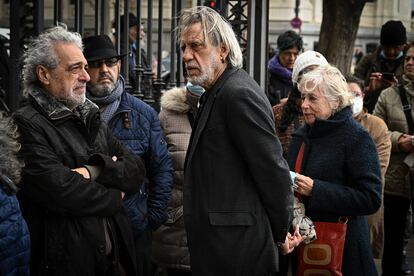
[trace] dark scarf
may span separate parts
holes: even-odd
[[[90,91],[87,91],[87,98],[97,104],[101,107],[106,105],[106,107],[102,113],[101,111],[101,119],[107,123],[109,122],[109,121],[115,113],[119,106],[121,99],[122,94],[124,91],[124,80],[122,76],[119,76],[117,83],[114,89],[108,96],[102,97],[96,97],[91,94]]]
[[[280,64],[279,60],[277,55],[275,55],[269,62],[268,66],[268,70],[272,73],[276,75],[281,81],[291,86],[293,86],[292,79],[292,70],[287,68]]]

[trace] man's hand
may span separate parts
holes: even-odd
[[[407,134],[404,134],[400,136],[398,140],[398,145],[399,149],[403,152],[409,153],[413,151],[414,149],[412,142],[413,137],[412,136]]]
[[[79,167],[81,168],[76,168],[71,170],[74,171],[80,174],[86,179],[90,179],[90,175],[88,170],[84,167]]]
[[[364,92],[366,95],[373,91],[382,90],[394,84],[398,83],[398,81],[396,77],[394,75],[394,79],[391,81],[384,78],[382,78],[382,73],[377,72],[373,72],[372,74],[371,72],[369,86],[366,88]]]
[[[294,249],[296,247],[302,242],[304,238],[300,235],[299,230],[299,225],[296,225],[295,230],[293,236],[288,232],[284,243],[283,244],[281,243],[278,244],[278,247],[283,255],[285,255],[291,253]]]

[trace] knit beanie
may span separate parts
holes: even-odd
[[[297,84],[299,76],[302,70],[303,70],[309,66],[314,65],[319,66],[323,65],[327,65],[328,63],[325,57],[320,53],[312,50],[308,50],[298,56],[294,64],[292,74],[292,81]]]
[[[299,51],[301,51],[303,46],[303,41],[301,37],[295,32],[290,30],[291,31],[287,31],[279,36],[277,40],[277,47],[279,51],[280,52],[295,47],[297,47]]]
[[[401,21],[397,21],[392,20],[388,21],[383,25],[381,29],[380,40],[381,45],[401,45],[406,44],[407,40],[406,32],[406,28],[404,26]]]

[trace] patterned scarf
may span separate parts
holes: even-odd
[[[114,89],[108,96],[102,97],[96,97],[91,94],[89,90],[86,93],[88,99],[89,99],[101,107],[106,105],[106,107],[102,113],[101,111],[101,119],[107,123],[109,122],[109,121],[115,113],[119,106],[121,99],[122,94],[124,91],[124,80],[122,76],[119,76],[117,83]]]

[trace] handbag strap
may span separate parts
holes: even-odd
[[[408,126],[409,132],[409,134],[413,134],[414,132],[414,127],[413,120],[411,114],[411,106],[409,103],[407,98],[405,89],[403,85],[402,84],[398,86],[399,91],[399,95],[402,103],[402,107],[405,115]]]
[[[296,173],[300,173],[301,171],[301,169],[303,158],[305,146],[305,144],[303,141],[302,143],[298,153],[295,165],[295,171]]]
[[[305,144],[303,141],[302,143],[297,156],[295,166],[295,171],[296,173],[300,173],[302,164],[305,146]],[[339,216],[338,222],[342,223],[347,224],[348,220],[349,220],[349,216],[341,216],[340,218]],[[295,191],[295,196],[298,197],[299,201],[302,202],[302,195],[296,192]]]
[[[295,167],[295,171],[296,173],[300,173],[301,171],[301,169],[303,158],[305,146],[305,144],[303,141],[302,143],[299,150],[296,160]],[[297,198],[298,198],[301,203],[302,201],[302,195],[298,193],[295,191],[294,193]]]

